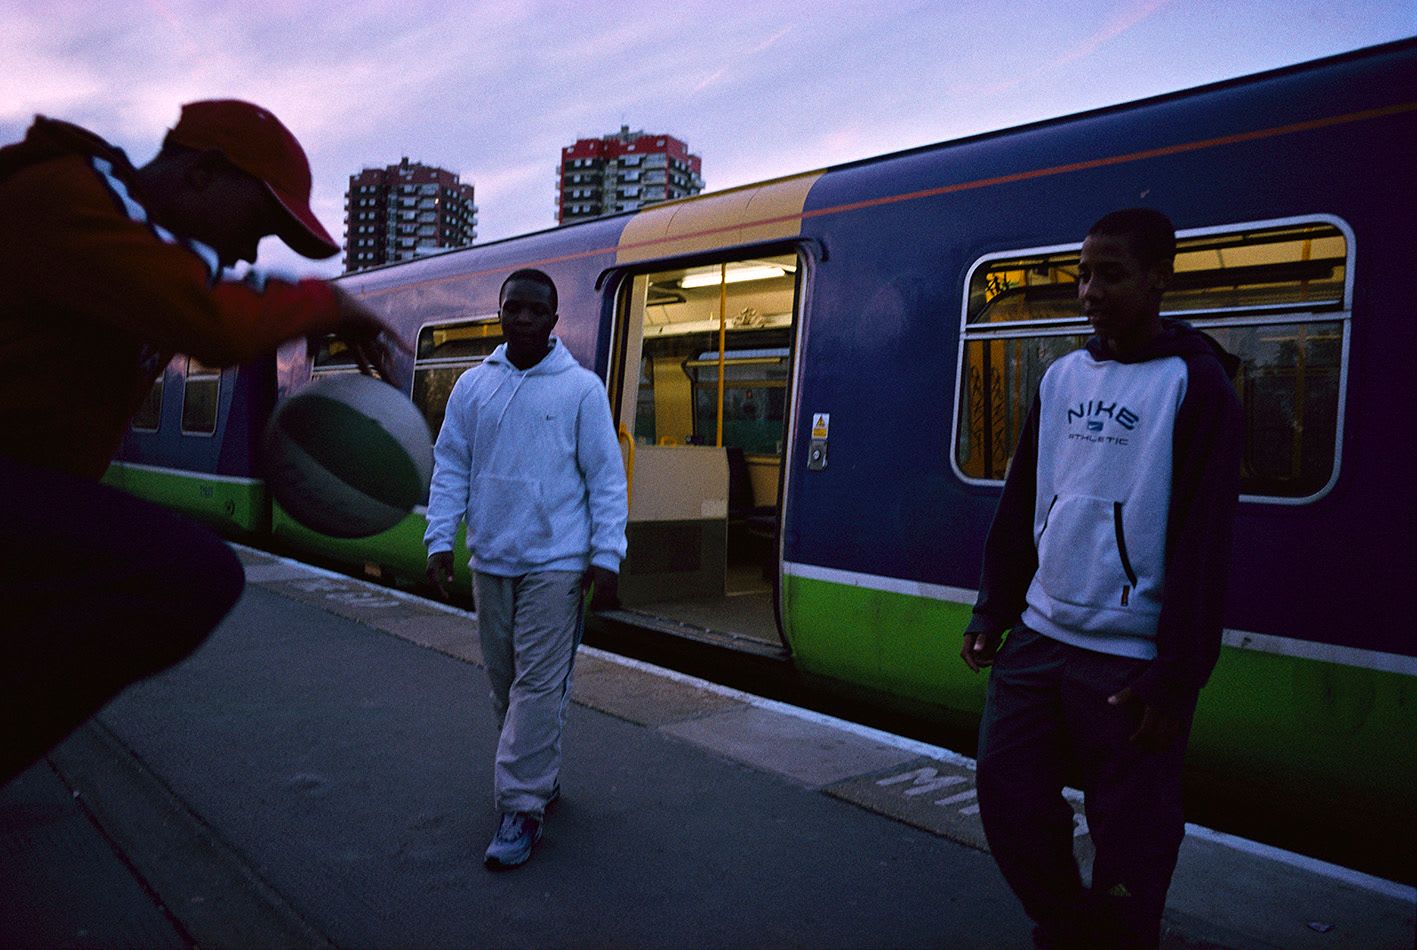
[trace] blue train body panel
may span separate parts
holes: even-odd
[[[238,478],[256,476],[256,448],[263,423],[274,404],[274,360],[266,358],[222,370],[219,379],[213,432],[193,432],[184,430],[183,418],[187,372],[184,358],[179,356],[165,368],[162,380],[161,424],[154,430],[131,429],[126,435],[117,460],[123,462]]]
[[[1412,322],[1402,313],[1417,287],[1410,256],[1417,192],[1406,184],[1405,164],[1417,150],[1417,56],[1407,43],[1385,54],[1390,64],[1356,57],[1324,74],[1292,69],[1260,82],[1243,82],[829,171],[810,192],[803,231],[827,244],[831,256],[815,270],[801,390],[804,411],[832,413],[831,465],[824,473],[793,472],[786,532],[788,560],[967,589],[976,586],[982,546],[998,490],[965,484],[949,466],[961,310],[968,267],[989,252],[1075,243],[1102,211],[1142,203],[1164,208],[1182,229],[1305,214],[1335,215],[1353,227],[1356,275],[1340,476],[1327,496],[1301,505],[1246,502],[1239,513],[1228,627],[1413,656],[1417,641],[1398,633],[1381,608],[1412,580],[1411,563],[1398,556],[1415,519],[1412,456],[1392,443],[1404,426],[1402,402],[1391,389],[1417,360]],[[827,511],[837,530],[812,532]],[[795,449],[805,455],[809,433],[800,426]],[[934,189],[945,193],[875,203]]]
[[[607,330],[610,315],[595,284],[599,275],[614,264],[618,241],[629,216],[619,216],[433,256],[423,260],[356,273],[340,280],[341,285],[379,311],[387,298],[396,293],[399,305],[387,315],[411,339],[423,323],[497,314],[500,283],[511,271],[525,266],[545,270],[558,285],[560,319],[554,332],[582,364],[604,375],[608,351],[600,343]],[[410,297],[410,284],[417,286]]]

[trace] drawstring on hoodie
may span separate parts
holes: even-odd
[[[546,358],[525,370],[518,369],[505,358],[505,344],[500,345],[489,358],[487,362],[499,367],[504,367],[504,371],[487,400],[489,404],[495,399],[510,378],[515,378],[515,385],[497,416],[495,427],[499,429],[517,394],[529,378],[534,375],[545,375],[558,373],[566,369],[568,363],[571,367],[577,365],[565,350],[559,340],[553,337]]]
[[[496,427],[499,429],[506,414],[512,402],[522,386],[529,374],[523,371],[520,376],[497,418]],[[495,398],[506,381],[506,377],[504,377],[493,391],[492,397]]]

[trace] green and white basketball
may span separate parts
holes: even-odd
[[[338,539],[364,537],[392,528],[426,498],[433,467],[432,441],[425,419],[407,397],[388,384],[361,374],[343,374],[320,379],[279,403],[267,424],[262,444],[263,468],[269,489],[282,507],[303,526]]]

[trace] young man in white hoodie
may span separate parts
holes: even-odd
[[[437,443],[428,510],[428,577],[446,596],[453,569],[452,545],[459,522],[466,521],[481,644],[500,732],[494,770],[494,794],[500,822],[484,857],[488,868],[510,868],[524,863],[541,834],[545,809],[558,798],[561,741],[575,651],[581,637],[584,590],[593,586],[591,609],[615,607],[619,565],[626,552],[627,489],[625,473],[603,382],[579,364],[551,332],[558,320],[555,283],[540,270],[517,270],[506,279],[500,293],[500,316],[506,341],[485,362],[463,374],[453,388]]]

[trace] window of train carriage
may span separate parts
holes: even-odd
[[[1304,220],[1234,226],[1179,235],[1174,281],[1162,300],[1162,314],[1188,320],[1242,361],[1233,381],[1242,404],[1245,425],[1242,494],[1259,500],[1302,501],[1322,494],[1337,470],[1339,414],[1349,319],[1350,242],[1344,228],[1334,220]],[[978,262],[971,271],[964,316],[955,423],[954,464],[961,475],[972,481],[1001,481],[1044,371],[1055,359],[1083,345],[1091,331],[1076,302],[1078,245],[992,256]]]
[[[797,255],[787,254],[637,275],[629,288],[629,307],[643,312],[643,321],[626,321],[641,328],[637,381],[625,378],[632,392],[622,393],[622,418],[633,418],[633,436],[639,444],[737,446],[747,455],[778,456],[782,452],[787,413],[788,375],[798,265]],[[723,386],[719,384],[720,330],[723,338]],[[720,392],[722,396],[722,434],[719,430]]]
[[[312,360],[312,378],[359,371],[358,363],[353,351],[346,342],[330,334],[322,338]]]
[[[776,455],[781,453],[786,410],[787,378],[790,348],[786,330],[775,334],[760,334],[761,347],[726,350],[723,368],[723,444],[742,448],[746,454]],[[693,397],[693,428],[697,439],[708,445],[710,436],[717,437],[719,360],[716,347],[684,360],[683,369],[690,378]]]
[[[133,431],[152,432],[157,431],[160,425],[165,369],[153,382],[148,392],[132,417],[130,424]]]
[[[421,330],[418,338],[414,371],[413,401],[423,414],[435,439],[440,431],[451,391],[458,378],[468,369],[481,363],[504,339],[498,317],[490,316],[470,320],[427,326]]]
[[[211,435],[216,431],[221,375],[220,369],[208,366],[191,357],[187,357],[181,420],[181,433],[186,434]]]

